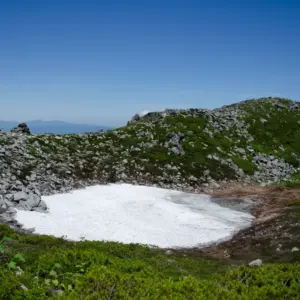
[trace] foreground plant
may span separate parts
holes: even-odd
[[[1,249],[9,247],[9,256],[13,257],[18,253],[22,253],[26,262],[16,260],[22,267],[24,273],[17,275],[15,269],[8,267],[7,260],[0,260],[0,299],[29,300],[52,298],[58,296],[62,299],[206,299],[297,299],[300,292],[300,266],[297,259],[293,264],[269,264],[259,267],[252,268],[245,266],[234,268],[223,262],[192,255],[169,253],[157,249],[135,244],[127,245],[119,243],[82,241],[74,243],[49,236],[27,235],[18,234],[6,226],[0,226]],[[13,240],[7,236],[14,236],[14,243],[7,244]]]
[[[5,236],[1,239],[0,244],[0,253],[2,253],[2,257],[0,257],[1,258],[8,259],[10,260],[7,262],[7,267],[10,269],[18,269],[18,262],[25,262],[25,259],[21,253],[17,253],[14,255],[9,259],[9,258],[11,256],[9,250],[7,246],[8,243],[13,241],[13,239],[7,236]]]

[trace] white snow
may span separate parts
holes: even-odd
[[[59,237],[63,236],[72,240],[79,240],[83,237],[87,240],[99,240],[116,241],[126,243],[138,243],[158,246],[163,248],[172,247],[200,247],[215,242],[227,239],[239,230],[249,226],[253,218],[250,214],[223,207],[211,201],[209,196],[205,195],[193,194],[159,188],[124,184],[116,184],[112,185],[102,185],[90,187],[70,193],[43,197],[49,209],[49,213],[43,213],[18,210],[16,218],[26,228],[36,228],[35,232],[41,234],[47,234]]]

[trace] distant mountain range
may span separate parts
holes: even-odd
[[[96,132],[102,130],[106,131],[112,129],[112,127],[104,126],[100,125],[84,124],[70,123],[62,121],[51,121],[34,120],[26,122],[31,132],[36,134],[45,133],[66,134],[71,133],[75,133]],[[0,129],[8,131],[17,126],[21,122],[13,121],[0,121]]]

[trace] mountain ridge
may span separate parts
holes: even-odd
[[[135,182],[141,184],[156,184],[162,187],[206,191],[208,186],[217,186],[225,182],[235,181],[254,182],[263,185],[284,180],[300,168],[300,145],[298,137],[300,133],[300,103],[280,98],[263,98],[231,105],[212,110],[203,109],[171,110],[149,113],[138,120],[130,121],[127,126],[100,133],[60,135],[28,135],[2,134],[2,150],[12,152],[11,156],[19,163],[18,168],[25,169],[29,176],[34,172],[41,180],[42,192],[48,193],[71,188],[79,182],[83,184],[94,184],[104,182]],[[52,174],[58,182],[64,179],[58,190],[42,183],[46,173]],[[4,162],[9,172],[18,172]],[[19,144],[18,148],[12,150],[10,144]],[[28,183],[26,176],[21,179]]]

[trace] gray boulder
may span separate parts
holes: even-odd
[[[171,148],[170,147],[169,151],[171,154],[178,155],[184,154],[184,153],[181,148],[175,146]]]
[[[20,123],[19,125],[11,130],[11,132],[15,133],[26,134],[31,134],[30,130],[26,123]]]
[[[42,200],[41,199],[38,206],[39,207],[35,208],[43,211],[47,210],[47,206],[45,202]]]
[[[140,114],[135,114],[129,122],[129,123],[133,123],[138,121],[142,118],[138,115]]]
[[[21,192],[18,192],[14,194],[13,195],[13,201],[18,202],[22,200],[23,201],[27,200],[28,199],[28,195],[23,191],[19,191]]]
[[[32,208],[30,204],[31,203],[29,203],[25,201],[22,201],[15,207],[21,210],[30,211]]]
[[[38,206],[41,200],[41,197],[35,194],[30,194],[32,195],[29,195],[27,200],[26,202],[30,203],[31,206],[34,207]]]
[[[257,259],[255,260],[250,262],[249,265],[251,267],[258,267],[263,265],[263,263],[261,259]]]

